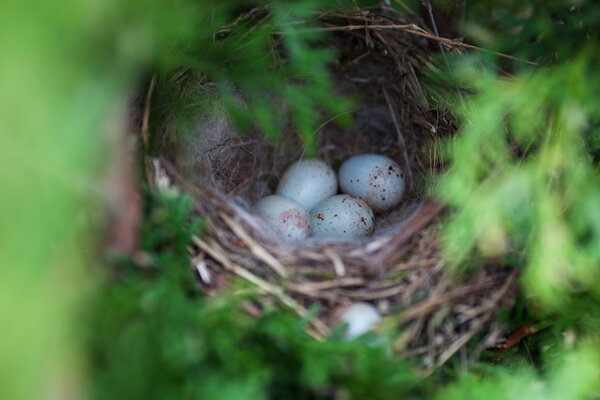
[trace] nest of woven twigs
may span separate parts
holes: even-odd
[[[454,133],[453,118],[429,105],[420,74],[435,52],[460,50],[460,42],[440,38],[388,10],[386,15],[372,12],[320,16],[324,29],[332,31],[331,40],[340,57],[331,68],[339,93],[357,99],[352,128],[342,129],[333,123],[325,123],[319,130],[318,157],[335,166],[350,156],[363,153],[384,154],[397,161],[407,173],[408,190],[402,203],[397,209],[376,216],[376,231],[372,237],[354,241],[310,240],[299,246],[286,245],[273,236],[263,222],[251,213],[251,205],[264,195],[272,194],[279,177],[288,166],[302,156],[302,148],[294,132],[283,132],[283,142],[275,146],[258,133],[239,136],[225,118],[198,118],[200,136],[194,144],[182,143],[179,149],[166,151],[151,163],[157,175],[164,174],[191,197],[197,212],[207,219],[207,228],[190,246],[192,264],[197,272],[200,289],[210,294],[227,286],[235,278],[241,278],[258,287],[262,293],[303,315],[317,302],[320,306],[317,315],[311,319],[310,333],[316,337],[328,336],[334,324],[336,310],[357,301],[370,302],[399,329],[393,349],[406,356],[423,355],[427,366],[440,365],[465,346],[470,339],[479,337],[478,345],[470,355],[475,358],[482,349],[495,345],[502,332],[501,327],[494,319],[497,310],[511,305],[515,297],[514,274],[502,269],[488,268],[460,281],[451,280],[446,273],[435,222],[443,207],[424,196],[424,178],[442,167],[436,159],[435,139]],[[156,182],[164,183],[165,176],[157,176]]]

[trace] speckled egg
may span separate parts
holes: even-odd
[[[337,179],[335,173],[331,167],[324,162],[319,160],[312,159],[298,161],[290,166],[283,175],[276,190],[276,194],[290,198],[301,204],[306,210],[310,211],[317,203],[334,195],[337,193]]]
[[[341,317],[341,323],[345,323],[347,326],[344,336],[347,339],[353,339],[362,335],[374,329],[381,320],[381,316],[373,305],[363,302],[359,302],[351,305],[344,310]]]
[[[366,202],[359,198],[349,195],[336,195],[320,202],[312,209],[310,214],[312,219],[312,231],[314,236],[324,236],[346,238],[352,238],[368,236],[373,232],[374,226],[374,217],[373,212]]]
[[[364,154],[351,157],[343,163],[339,170],[339,181],[342,192],[356,196],[364,199],[375,212],[380,212],[389,210],[399,204],[402,198],[405,188],[404,174],[398,164],[389,158],[381,155],[371,154]]]
[[[311,235],[311,219],[309,213],[297,202],[291,199],[277,195],[271,195],[263,198],[256,203],[254,207],[255,214],[261,217],[267,224],[271,226],[282,240],[287,243],[293,243]]]

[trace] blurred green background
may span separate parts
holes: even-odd
[[[498,363],[484,361],[461,374],[453,361],[429,378],[420,377],[409,362],[393,360],[366,338],[353,343],[332,339],[322,344],[304,336],[303,321],[273,308],[259,321],[239,312],[239,299],[227,296],[209,301],[191,294],[185,246],[190,235],[202,226],[189,221],[189,201],[145,192],[146,212],[141,245],[158,266],[148,274],[126,261],[118,262],[119,282],[109,280],[101,246],[110,202],[107,179],[126,120],[128,100],[156,72],[165,75],[182,66],[201,71],[219,83],[223,101],[240,124],[256,122],[273,138],[282,117],[269,111],[272,103],[286,97],[291,105],[284,117],[293,122],[308,146],[322,111],[334,116],[348,105],[329,96],[331,84],[326,67],[332,56],[318,43],[319,35],[300,35],[289,22],[312,19],[315,8],[364,6],[375,2],[252,1],[65,0],[61,2],[6,0],[0,14],[0,328],[0,399],[156,398],[276,399],[481,398],[591,399],[600,397],[600,352],[597,333],[600,319],[600,169],[598,38],[600,31],[600,5],[593,1],[557,0],[467,2],[465,26],[466,42],[536,62],[532,65],[480,52],[436,61],[429,78],[461,123],[458,135],[443,144],[451,167],[435,180],[435,194],[449,204],[451,212],[444,223],[445,254],[458,274],[469,273],[491,259],[522,270],[520,313],[507,316],[514,327],[530,318],[551,327],[527,339]],[[287,31],[283,44],[290,58],[278,69],[271,56],[271,31]],[[253,4],[270,11],[255,30],[247,28],[258,21],[229,22]],[[246,113],[237,108],[230,85],[241,88],[251,103]],[[470,95],[456,98],[457,85]],[[285,85],[291,77],[302,85]],[[227,25],[220,38],[212,34]]]

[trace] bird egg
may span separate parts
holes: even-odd
[[[282,240],[287,243],[293,243],[311,235],[311,219],[309,213],[297,202],[291,199],[277,195],[271,195],[263,198],[256,203],[254,207],[255,214],[259,216],[270,226],[271,226]]]
[[[337,180],[336,175],[332,168],[324,162],[315,159],[297,161],[289,167],[282,176],[276,191],[276,194],[293,199],[302,205],[306,210],[310,211],[317,203],[334,195],[337,193]]]
[[[381,155],[371,154],[364,154],[351,157],[343,163],[339,170],[339,183],[342,192],[356,196],[364,199],[375,212],[388,211],[400,203],[405,189],[405,183],[404,174],[398,164],[389,158]]]
[[[359,198],[349,195],[336,195],[320,202],[312,209],[310,214],[312,219],[312,231],[314,236],[324,236],[346,238],[352,238],[368,236],[373,232],[374,226],[374,217],[373,212],[366,202]]]
[[[347,328],[344,335],[346,339],[353,339],[373,330],[380,321],[381,320],[381,316],[377,310],[370,304],[363,302],[359,302],[351,305],[345,309],[341,317],[341,322],[346,324]]]

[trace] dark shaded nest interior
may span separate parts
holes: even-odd
[[[426,367],[439,366],[460,350],[474,337],[478,338],[468,355],[475,359],[481,350],[494,346],[501,336],[503,327],[495,318],[497,310],[511,306],[516,296],[515,274],[503,269],[487,268],[461,280],[449,279],[441,254],[436,221],[443,207],[427,198],[426,182],[430,176],[441,168],[437,158],[436,139],[453,134],[455,129],[451,115],[431,107],[421,74],[435,52],[456,50],[451,40],[437,39],[426,29],[417,27],[403,16],[373,11],[368,13],[328,14],[320,17],[324,29],[332,31],[330,39],[339,56],[331,68],[338,94],[355,98],[356,107],[352,112],[354,124],[344,130],[329,120],[319,128],[318,156],[337,169],[341,161],[355,154],[374,153],[386,155],[395,160],[407,172],[408,190],[400,206],[387,213],[376,215],[376,233],[371,237],[355,241],[311,240],[300,246],[285,245],[270,234],[262,221],[251,214],[251,205],[264,195],[273,193],[279,177],[288,166],[302,157],[302,147],[293,131],[283,132],[283,141],[275,146],[258,133],[238,135],[223,114],[211,112],[197,118],[194,138],[181,140],[174,151],[172,147],[150,161],[156,185],[164,185],[166,177],[192,197],[196,212],[207,219],[207,230],[190,245],[191,260],[198,277],[198,289],[210,295],[228,286],[234,277],[241,278],[258,287],[267,302],[273,299],[305,316],[316,303],[320,305],[317,315],[311,319],[309,333],[318,339],[327,336],[335,324],[335,311],[356,301],[371,302],[386,318],[386,326],[395,328],[394,349],[404,356],[421,356]],[[166,120],[164,134],[177,136]]]

